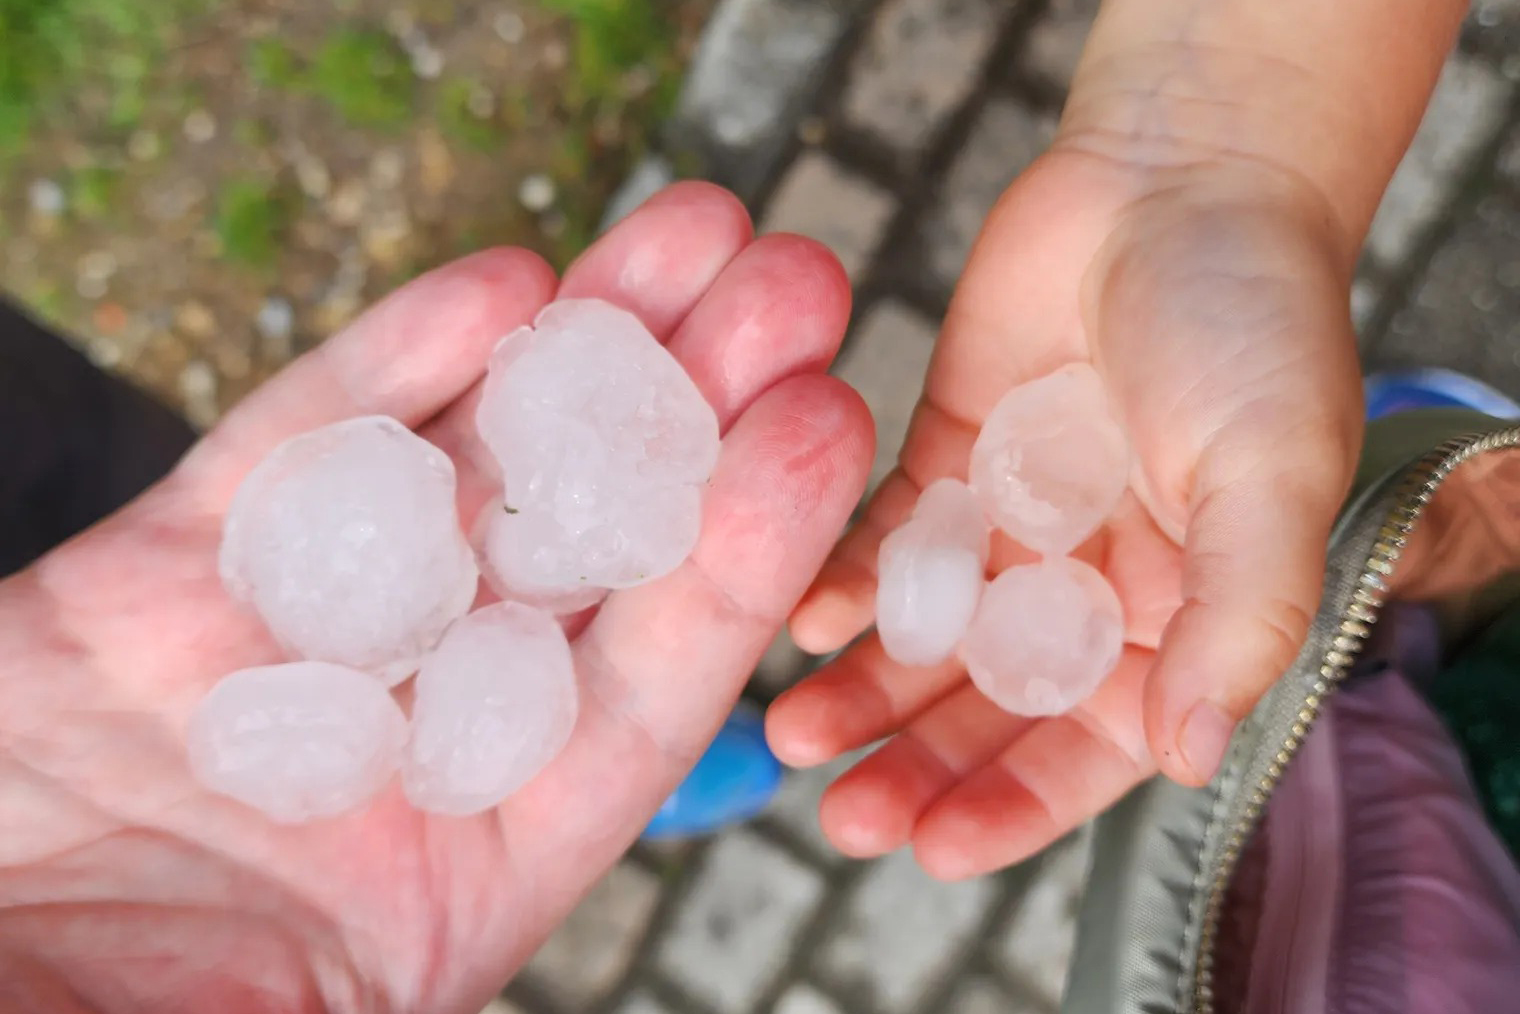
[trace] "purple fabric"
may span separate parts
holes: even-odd
[[[1336,695],[1286,774],[1247,857],[1257,889],[1241,899],[1243,918],[1250,920],[1248,971],[1230,978],[1244,989],[1243,1014],[1485,1014],[1520,1010],[1520,873],[1483,816],[1459,752],[1438,718],[1405,678],[1406,669],[1420,679],[1432,658],[1434,627],[1419,610],[1391,612],[1362,674]]]
[[[1395,670],[1338,694],[1333,705],[1335,740],[1345,794],[1344,874],[1330,984],[1331,1014],[1456,1014],[1520,1010],[1520,873],[1484,818],[1459,753],[1436,716]]]

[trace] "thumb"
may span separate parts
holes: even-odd
[[[1294,660],[1303,645],[1321,595],[1328,537],[1353,464],[1330,450],[1338,443],[1328,432],[1301,432],[1297,438],[1242,420],[1219,434],[1200,461],[1195,504],[1187,529],[1183,569],[1183,603],[1166,627],[1146,692],[1146,735],[1163,773],[1185,784],[1203,784],[1215,773],[1236,725]]]
[[[1347,298],[1349,275],[1340,252],[1307,215],[1279,212],[1276,205],[1188,199],[1139,213],[1098,280],[1098,350],[1131,429],[1141,462],[1137,487],[1154,517],[1183,544],[1181,605],[1163,633],[1144,699],[1146,736],[1162,772],[1183,783],[1201,784],[1214,774],[1236,724],[1292,662],[1303,643],[1320,598],[1328,535],[1355,466],[1363,426],[1360,384]]]

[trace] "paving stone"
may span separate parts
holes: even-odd
[[[615,1010],[615,1014],[674,1014],[668,1007],[647,993],[641,992],[624,999]]]
[[[1442,245],[1387,331],[1367,353],[1368,368],[1443,366],[1481,378],[1513,396],[1520,395],[1520,202],[1508,195],[1492,195],[1482,200]]]
[[[843,922],[823,947],[820,967],[843,987],[864,994],[863,1006],[874,1011],[906,1011],[922,1000],[929,989],[953,967],[971,941],[995,891],[995,880],[986,877],[948,885],[932,880],[920,869],[909,850],[901,850],[872,865],[848,902]]]
[[[1030,111],[1014,100],[999,99],[988,104],[981,112],[968,139],[939,190],[939,196],[922,229],[929,266],[943,286],[953,286],[961,272],[985,220],[1005,188],[1052,142],[1058,121],[1054,115]]]
[[[699,999],[725,1014],[737,1014],[753,1005],[781,969],[798,934],[821,897],[825,886],[819,874],[751,833],[732,830],[718,839],[659,949],[658,966]]]
[[[1394,176],[1378,210],[1368,238],[1368,249],[1383,266],[1396,266],[1404,261],[1418,237],[1440,217],[1471,159],[1496,132],[1506,112],[1511,87],[1497,71],[1481,60],[1458,53],[1448,60],[1416,137]]]
[[[841,1014],[838,1006],[822,993],[808,985],[802,984],[791,987],[782,996],[773,1009],[773,1014]]]
[[[525,977],[564,1008],[580,1009],[607,995],[627,971],[659,898],[660,882],[653,874],[628,862],[613,867],[539,950],[526,967]]]
[[[759,662],[751,682],[761,691],[772,696],[778,695],[798,682],[812,667],[816,660],[795,645],[787,631],[783,628]]]
[[[1053,1008],[1012,995],[997,983],[986,977],[971,978],[957,987],[944,1014],[1051,1014]]]
[[[766,232],[794,232],[809,236],[830,247],[853,280],[857,280],[867,267],[894,209],[891,195],[865,180],[850,173],[829,157],[815,150],[805,153],[791,166],[770,202],[763,227]]]
[[[1382,287],[1370,278],[1360,277],[1353,281],[1350,296],[1351,317],[1353,325],[1360,335],[1380,308],[1383,297]]]
[[[896,301],[885,301],[871,310],[834,366],[834,373],[857,389],[870,407],[877,429],[876,455],[869,486],[873,489],[894,465],[921,390],[938,327],[926,318]]]
[[[972,93],[1010,5],[1004,0],[889,0],[879,9],[855,59],[844,99],[844,116],[851,126],[868,131],[905,154],[920,151],[949,115]]]
[[[1513,185],[1520,185],[1520,127],[1511,127],[1506,140],[1501,148],[1497,161],[1497,168],[1500,176]]]
[[[1520,49],[1520,0],[1476,0],[1471,5],[1467,19],[1463,27],[1463,41],[1470,47],[1500,58],[1510,56]]]
[[[818,80],[860,0],[723,0],[708,23],[693,58],[673,120],[672,133],[677,140],[706,150],[716,177],[747,196],[768,179],[791,140],[797,119],[811,106]]]
[[[498,997],[489,1002],[480,1014],[527,1014],[522,1008],[503,997]]]
[[[996,946],[998,957],[1011,974],[1030,986],[1042,1000],[1055,1004],[1060,1002],[1074,945],[1075,925],[1090,856],[1090,831],[1085,830],[1056,845],[1044,855]]]
[[[848,753],[826,764],[810,768],[789,770],[779,790],[766,813],[808,845],[825,861],[844,861],[843,857],[825,837],[819,819],[819,806],[823,793],[834,780],[872,752],[872,747]]]
[[[1069,88],[1101,0],[1050,0],[1045,13],[1027,33],[1019,58],[1021,63],[1036,79],[1065,91]]]
[[[603,215],[600,230],[605,231],[630,214],[651,197],[676,179],[675,171],[668,161],[659,156],[647,155],[641,159],[609,201]]]

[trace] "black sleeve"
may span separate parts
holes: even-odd
[[[0,299],[0,577],[16,571],[50,549],[120,507],[169,470],[194,440],[194,432],[182,418],[128,383],[97,368],[78,351],[9,304]]]

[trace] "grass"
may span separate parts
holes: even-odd
[[[146,105],[148,77],[167,44],[169,27],[201,8],[207,0],[0,0],[0,155],[13,153],[23,146],[34,126],[48,115],[66,109],[74,96],[92,88],[107,97],[104,127],[127,130],[141,119]]]
[[[293,212],[289,202],[269,183],[244,177],[224,184],[218,194],[214,225],[225,258],[248,267],[265,268],[273,264],[281,245],[281,240]]]
[[[250,76],[261,86],[274,89],[289,89],[298,86],[302,79],[302,69],[296,55],[279,39],[272,36],[253,40],[248,47],[246,62]]]
[[[120,179],[120,173],[116,170],[99,165],[85,167],[74,171],[68,178],[66,185],[69,206],[79,216],[86,219],[98,219],[107,216],[113,207],[113,202]]]
[[[366,29],[348,28],[331,35],[312,64],[307,87],[335,107],[344,118],[355,125],[370,127],[396,127],[411,116],[416,83],[405,55],[391,37],[381,32]]]
[[[596,122],[603,117],[624,121],[646,122],[661,118],[670,108],[678,91],[682,68],[674,31],[669,22],[668,0],[539,0],[540,7],[565,17],[574,28],[573,75],[565,88],[564,103],[570,120],[549,170],[560,180],[581,180],[592,176],[602,155],[595,140]],[[554,244],[553,261],[565,264],[593,238],[599,219],[584,202],[566,204],[564,229]],[[627,83],[631,72],[641,68],[653,77],[652,95],[630,95]],[[617,157],[637,158],[638,150],[626,150]]]
[[[312,60],[304,61],[278,38],[266,37],[249,43],[246,59],[249,74],[257,84],[269,89],[310,94],[328,103],[346,122],[365,128],[394,129],[406,123],[414,114],[417,82],[404,52],[393,38],[383,32],[359,26],[344,26],[328,36]]]
[[[500,146],[505,139],[505,129],[499,113],[487,118],[479,117],[470,107],[470,99],[478,84],[468,79],[456,78],[444,82],[439,89],[437,111],[439,125],[444,134],[475,150],[490,151]]]
[[[394,129],[412,119],[416,96],[416,77],[399,44],[385,32],[358,26],[345,26],[328,35],[315,57],[306,62],[276,37],[249,42],[247,60],[249,76],[261,87],[310,94],[334,107],[341,118],[363,128]]]
[[[575,24],[574,78],[571,83],[569,98],[574,105],[592,107],[621,100],[623,76],[642,63],[659,75],[673,63],[672,34],[657,0],[540,0],[541,7],[568,17]]]

